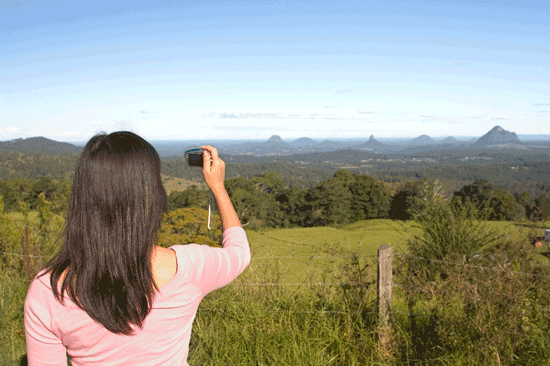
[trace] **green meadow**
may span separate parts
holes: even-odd
[[[543,349],[550,350],[548,333],[542,331],[548,327],[547,318],[537,319],[533,314],[528,326],[541,332],[527,336],[521,345],[533,354],[524,362],[512,362],[513,358],[505,355],[520,352],[517,347],[508,351],[506,340],[476,354],[467,345],[478,345],[486,337],[493,337],[493,333],[485,335],[472,328],[481,317],[466,321],[461,311],[444,320],[451,324],[462,324],[458,335],[434,327],[433,320],[415,320],[403,314],[414,312],[430,317],[439,302],[444,303],[444,295],[420,301],[412,308],[408,304],[402,288],[395,287],[392,302],[394,311],[395,347],[392,358],[383,355],[376,337],[376,286],[370,286],[364,294],[361,289],[325,284],[357,278],[357,273],[348,266],[351,258],[359,258],[358,264],[370,264],[362,279],[376,278],[376,258],[379,246],[390,245],[396,254],[408,254],[407,242],[414,236],[422,233],[418,222],[374,219],[336,227],[246,230],[252,251],[251,264],[234,283],[207,296],[201,305],[194,325],[189,360],[191,365],[405,365],[471,365],[488,356],[486,365],[503,365],[514,364],[535,365],[550,364]],[[0,270],[0,365],[19,365],[19,361],[26,352],[22,308],[26,292],[26,278],[10,274],[10,269],[3,266]],[[496,229],[500,240],[521,243],[525,255],[548,267],[548,242],[539,249],[530,244],[530,237],[544,235],[544,230],[550,223],[486,222],[487,227]],[[25,225],[23,214],[8,214],[19,229]],[[495,316],[491,315],[495,325],[494,334],[502,334]],[[442,336],[450,337],[447,343],[432,343]],[[38,220],[38,212],[30,212],[29,221]],[[429,346],[434,351],[424,354],[421,350]],[[495,309],[489,303],[487,312]],[[419,342],[427,337],[428,343]]]
[[[262,277],[266,273],[276,273],[281,283],[301,283],[305,281],[322,281],[321,276],[325,271],[338,266],[343,262],[343,258],[354,253],[360,256],[372,258],[377,255],[378,247],[385,245],[391,245],[396,252],[405,252],[407,239],[420,232],[413,222],[399,222],[384,219],[366,220],[339,227],[325,227],[278,229],[255,231],[246,231],[252,251],[251,263],[246,273],[252,277]]]
[[[348,225],[337,227],[325,227],[276,229],[257,231],[246,231],[252,251],[252,260],[247,272],[253,276],[257,272],[259,277],[269,270],[277,269],[282,283],[299,283],[304,281],[317,280],[327,266],[336,267],[342,263],[344,257],[355,253],[360,256],[376,259],[379,247],[385,245],[391,246],[394,253],[407,254],[407,241],[415,235],[421,235],[421,229],[415,221],[397,221],[386,219],[361,220]],[[496,229],[503,239],[519,241],[526,240],[531,236],[543,236],[545,224],[541,223],[535,225],[501,221],[486,222],[488,228]],[[531,248],[535,252],[541,252],[545,249]]]

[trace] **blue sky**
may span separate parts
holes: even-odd
[[[177,139],[266,139],[275,133],[288,140],[306,136],[314,138],[380,137],[453,136],[480,136],[496,125],[519,134],[549,134],[550,118],[550,9],[541,2],[361,1],[189,1],[185,3],[141,1],[28,1],[0,0],[0,141],[41,135],[58,141],[85,141],[99,131],[131,130],[150,140]]]

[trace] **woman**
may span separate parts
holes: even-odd
[[[156,245],[162,217],[167,209],[167,197],[161,181],[160,160],[156,151],[150,144],[132,132],[121,131],[109,134],[98,134],[90,139],[77,162],[64,231],[64,243],[60,252],[31,282],[24,305],[24,321],[29,365],[66,365],[66,352],[75,366],[94,365],[186,365],[192,324],[200,301],[206,294],[231,282],[246,268],[250,260],[250,251],[247,238],[223,185],[225,165],[213,146],[203,146],[204,158],[203,174],[206,182],[216,198],[223,227],[223,248],[213,248],[203,245],[174,245],[167,249]]]

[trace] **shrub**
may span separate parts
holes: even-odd
[[[495,242],[497,238],[496,231],[488,229],[486,223],[475,219],[475,211],[467,204],[451,204],[447,201],[437,199],[431,204],[426,206],[423,211],[414,216],[422,229],[422,233],[413,237],[408,243],[410,254],[432,260],[452,259],[456,260],[469,261],[472,254],[481,248]]]
[[[402,361],[419,360],[444,360],[453,364],[533,365],[548,362],[550,358],[545,352],[550,341],[550,271],[547,265],[536,264],[527,242],[505,242],[482,223],[474,219],[476,213],[463,205],[450,205],[445,202],[436,202],[417,217],[423,233],[410,240],[410,256],[400,256],[396,268],[396,283],[404,283],[403,290],[407,311],[405,315],[397,313],[394,322],[400,325],[401,335],[400,342]],[[418,362],[422,364],[442,364],[435,362]]]

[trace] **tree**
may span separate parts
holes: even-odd
[[[23,272],[23,257],[19,255],[21,252],[21,242],[22,234],[20,230],[18,230],[15,224],[10,216],[4,213],[4,204],[2,195],[0,195],[0,252],[9,253],[0,256],[1,263],[8,268],[14,269],[22,274]]]
[[[471,201],[482,215],[490,220],[515,220],[519,219],[525,215],[525,211],[521,207],[510,192],[499,188],[491,184],[486,180],[482,179],[477,179],[473,184],[464,186],[459,191],[454,193],[455,202],[465,203],[467,200]]]
[[[48,200],[52,200],[54,193],[57,189],[56,190],[57,185],[56,182],[49,178],[45,177],[34,183],[32,190],[32,197],[35,201],[37,199],[39,194],[42,193],[44,194],[44,198]]]
[[[302,226],[306,215],[306,211],[304,208],[306,202],[305,198],[307,191],[298,187],[295,186],[285,189],[274,198],[278,203],[280,209],[283,214],[282,226],[286,228],[296,226]]]
[[[533,213],[534,207],[534,202],[532,198],[531,199],[531,194],[527,191],[522,191],[524,192],[514,194],[514,197],[519,205],[524,208],[526,218],[530,218],[532,213]]]
[[[4,204],[4,208],[5,212],[9,212],[18,211],[19,207],[18,203],[19,195],[17,191],[14,186],[4,181],[0,181],[0,193],[3,197]]]
[[[389,213],[389,217],[396,220],[408,220],[412,218],[412,211],[411,209],[414,202],[411,198],[415,196],[416,194],[415,186],[412,183],[408,182],[392,197],[391,201]]]
[[[438,180],[433,180],[423,179],[416,182],[408,182],[403,185],[394,196],[391,201],[389,215],[392,219],[405,220],[411,219],[414,215],[423,211],[426,207],[426,205],[433,203],[435,199],[443,197],[443,188]]]
[[[284,191],[285,187],[285,183],[281,178],[280,172],[266,172],[260,176],[252,179],[253,182],[258,185],[258,188],[263,192],[276,195]]]
[[[159,245],[166,247],[177,244],[187,244],[191,243],[202,244],[206,244],[212,246],[221,246],[222,232],[221,222],[218,215],[211,230],[208,229],[208,211],[197,207],[189,207],[175,210],[170,212],[164,216],[159,233]]]
[[[545,193],[539,196],[535,201],[534,206],[534,210],[532,214],[532,219],[538,221],[546,221],[550,219],[550,197]]]
[[[168,197],[168,203],[169,211],[174,210],[179,208],[190,207],[199,207],[204,209],[208,209],[208,204],[209,190],[202,190],[198,189],[196,185],[192,185],[192,186],[180,192],[176,191],[172,191]]]
[[[225,186],[228,193],[243,227],[249,225],[255,228],[266,226],[271,227],[280,227],[283,221],[283,215],[276,200],[274,195],[267,192],[272,188],[267,184],[263,184],[254,179],[249,180],[242,177],[227,180]],[[268,184],[268,179],[263,181]]]
[[[390,191],[382,182],[378,181],[374,178],[367,175],[355,175],[355,180],[351,183],[349,188],[352,198],[351,208],[353,213],[352,221],[358,220],[378,218],[382,218],[387,217],[390,207]]]
[[[490,220],[519,220],[525,216],[525,208],[518,204],[511,193],[508,191],[500,189],[495,189],[492,193],[491,197],[489,200],[488,205],[492,210],[489,217]]]
[[[304,226],[321,226],[343,224],[348,223],[352,221],[353,213],[351,208],[352,200],[352,195],[349,189],[349,185],[354,181],[354,177],[348,170],[340,170],[334,174],[334,176],[324,181],[309,189],[305,197],[306,202],[304,206],[306,213],[304,220]]]

